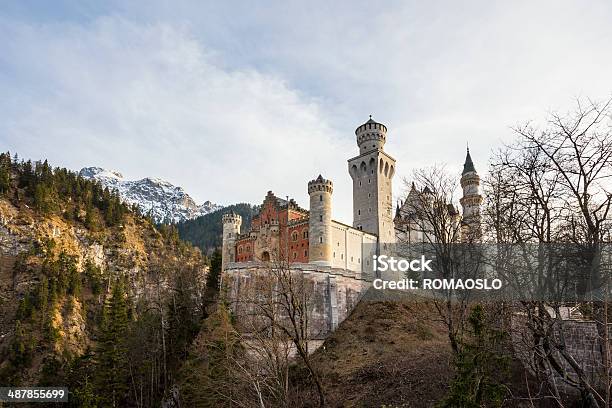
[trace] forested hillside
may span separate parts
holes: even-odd
[[[246,231],[250,225],[253,216],[257,210],[257,206],[244,203],[231,205],[197,218],[181,222],[177,224],[178,231],[180,238],[191,243],[199,248],[206,254],[210,254],[214,248],[220,248],[222,243],[222,224],[221,219],[223,214],[233,211],[242,217],[242,232]]]
[[[121,202],[117,195],[93,181],[87,180],[66,169],[53,168],[46,162],[23,161],[6,153],[0,155],[0,383],[4,386],[63,385],[70,389],[70,406],[158,406],[173,382],[174,375],[205,315],[207,259],[195,248],[179,239],[176,227],[164,226],[157,228],[152,222]],[[218,270],[218,255],[213,266]]]

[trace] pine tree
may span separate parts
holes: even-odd
[[[97,229],[97,222],[93,206],[89,205],[86,208],[85,225],[88,229],[92,231],[96,231]]]
[[[205,322],[205,326],[194,342],[192,352],[180,371],[181,393],[182,402],[184,406],[214,407],[223,406],[232,406],[234,402],[233,396],[240,385],[236,383],[236,372],[235,362],[244,359],[244,350],[240,342],[240,338],[236,330],[233,326],[230,312],[224,304],[219,304],[216,310]]]
[[[508,389],[502,382],[509,368],[509,358],[502,347],[505,335],[502,331],[490,325],[486,320],[486,313],[482,305],[475,305],[469,316],[468,321],[470,328],[469,338],[462,342],[462,347],[456,358],[455,364],[456,370],[455,378],[451,384],[449,394],[446,399],[442,402],[441,407],[454,407],[477,408],[484,406],[491,407],[501,407]]]
[[[126,338],[128,327],[128,308],[124,283],[120,279],[113,287],[111,295],[103,308],[102,330],[99,342],[98,353],[97,388],[100,396],[106,405],[114,407],[121,406],[127,396],[129,380],[128,375]]]
[[[15,323],[15,332],[14,337],[11,344],[10,355],[10,360],[12,364],[16,367],[21,367],[25,366],[29,364],[31,360],[31,347],[29,347],[25,330],[21,321],[17,320]]]
[[[2,153],[0,156],[0,194],[5,194],[9,191],[10,187],[10,180],[11,164],[10,153]]]
[[[49,293],[48,282],[47,278],[43,276],[40,281],[38,288],[36,301],[36,305],[40,313],[41,328],[44,328],[46,322],[47,316],[48,305],[49,297]]]
[[[221,251],[217,248],[213,253],[211,259],[210,269],[208,274],[206,278],[206,286],[211,289],[218,293],[219,290],[220,280],[222,260],[222,256]]]

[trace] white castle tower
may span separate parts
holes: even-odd
[[[333,183],[329,180],[324,180],[320,174],[317,179],[313,180],[308,183],[308,193],[310,197],[309,233],[309,262],[322,265],[331,266],[332,260],[332,230],[331,203],[333,188]]]
[[[386,139],[387,127],[375,121],[371,118],[355,130],[360,155],[348,161],[349,172],[353,181],[353,227],[377,235],[380,243],[395,243],[395,235],[393,219],[392,188],[392,180],[395,170],[395,159],[385,153],[383,149]]]
[[[480,178],[476,172],[468,147],[466,157],[460,182],[463,190],[463,197],[459,200],[463,210],[462,220],[464,241],[479,240],[481,235],[481,222],[480,205],[482,204],[483,198],[480,192]]]
[[[241,216],[233,212],[222,215],[223,232],[222,239],[222,271],[224,271],[228,262],[233,262],[235,259],[235,245],[236,239],[240,233],[240,230],[242,222]]]

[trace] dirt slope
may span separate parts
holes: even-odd
[[[379,407],[384,406],[431,407],[446,394],[452,376],[451,361],[451,352],[444,328],[438,320],[434,305],[422,299],[410,298],[396,301],[363,300],[334,333],[314,355],[314,359],[324,378],[329,406]],[[303,391],[299,405],[314,397],[309,391]],[[296,387],[301,387],[298,380]]]

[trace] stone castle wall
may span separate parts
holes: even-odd
[[[298,280],[303,279],[306,283],[311,311],[309,315],[309,340],[322,340],[335,330],[342,321],[349,315],[371,283],[358,278],[355,272],[324,266],[304,263],[305,264],[291,264],[290,271]],[[266,302],[266,294],[273,283],[274,275],[269,266],[254,262],[244,263],[229,263],[222,277],[222,284],[226,291],[226,295],[232,310],[236,317],[237,324],[240,329],[247,332],[259,323],[255,320],[262,318],[258,310],[258,302]]]
[[[571,355],[584,371],[589,382],[596,387],[601,387],[604,383],[603,373],[602,354],[603,339],[599,336],[596,322],[579,320],[563,320],[561,324],[567,352]],[[512,320],[512,339],[515,352],[526,368],[533,374],[533,338],[525,327],[525,317],[516,315]],[[561,392],[567,394],[576,394],[576,389],[565,382],[554,369],[549,374]],[[556,360],[560,362],[564,370],[569,373],[572,380],[577,380],[573,375],[574,371],[566,361],[555,352]],[[612,324],[608,324],[608,335],[612,340]],[[555,331],[558,340],[560,331],[557,327]]]

